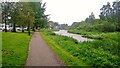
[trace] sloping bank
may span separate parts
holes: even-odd
[[[48,44],[58,55],[64,62],[66,65],[71,66],[107,66],[105,67],[114,66],[118,66],[120,64],[119,61],[119,57],[116,55],[115,55],[108,51],[106,51],[101,47],[95,47],[95,44],[99,43],[100,41],[84,42],[76,42],[78,41],[71,38],[65,36],[61,36],[53,34],[51,31],[42,31],[44,32],[40,32],[40,33],[44,39],[45,39]],[[114,40],[113,43],[117,45],[117,44]]]

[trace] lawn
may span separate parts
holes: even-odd
[[[2,50],[1,52],[2,48],[2,32],[0,32],[0,68],[2,65]]]
[[[18,33],[6,32],[8,33],[3,32],[2,35],[2,65],[5,66],[23,66],[25,64],[28,54],[29,43],[32,35],[30,36],[29,37],[25,31],[25,33],[17,32]]]
[[[117,32],[105,33],[101,33],[101,34],[94,32],[89,33],[91,32],[88,33],[91,34],[90,36],[89,34],[90,37],[95,39],[95,41],[89,42],[78,42],[75,40],[71,38],[63,36],[54,35],[51,31],[47,30],[48,31],[44,31],[40,32],[42,36],[47,42],[49,45],[63,61],[66,65],[71,66],[94,66],[92,67],[101,66],[109,67],[114,66],[119,66],[120,64],[119,48],[118,41],[118,34]],[[88,37],[88,35],[87,31],[86,34],[84,33],[83,37],[84,36]]]

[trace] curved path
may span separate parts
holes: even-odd
[[[31,40],[29,48],[29,52],[27,61],[25,66],[64,66],[64,64],[62,62],[55,54],[51,49],[42,38],[40,34],[38,33],[40,32],[35,32]]]

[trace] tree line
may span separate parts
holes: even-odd
[[[68,24],[59,24],[59,22],[57,22],[49,21],[49,29],[58,30],[68,30],[69,27]]]
[[[26,28],[30,29],[32,28],[34,32],[34,29],[43,28],[49,26],[47,25],[48,21],[48,15],[45,15],[44,13],[46,9],[46,7],[45,9],[46,3],[42,3],[42,1],[38,2],[3,2],[1,3],[2,11],[2,23],[5,23],[5,25],[12,25],[13,27],[12,31],[15,32],[16,32],[16,26],[18,26],[22,27],[22,32],[24,32],[24,27],[28,27]],[[7,32],[7,27],[5,26],[5,32]]]
[[[100,11],[100,16],[99,14],[100,19],[95,19],[95,16],[93,12],[92,11],[91,15],[88,15],[90,16],[83,21],[79,22],[75,22],[71,25],[70,29],[76,29],[80,30],[81,29],[87,31],[98,31],[107,32],[120,31],[120,1],[114,1],[111,6],[110,2],[107,2],[107,4],[102,6],[100,9],[101,13]]]

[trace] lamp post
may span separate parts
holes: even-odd
[[[28,34],[30,37],[30,23],[29,19],[30,13],[28,11],[28,19],[27,17],[28,25]]]

